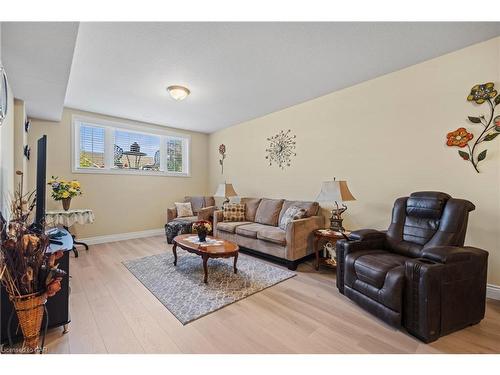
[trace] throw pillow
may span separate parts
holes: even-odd
[[[263,198],[260,202],[255,215],[255,222],[261,224],[275,226],[275,227],[279,225],[279,214],[281,210],[284,201],[281,199],[273,199]]]
[[[192,207],[190,202],[183,203],[175,202],[175,206],[177,211],[177,217],[186,217],[193,216],[193,214]]]
[[[245,210],[245,220],[247,221],[254,222],[255,220],[256,212],[260,203],[261,199],[259,198],[241,198],[241,203],[243,203],[246,205]]]
[[[279,226],[281,229],[286,230],[286,227],[288,223],[294,220],[302,219],[302,218],[306,217],[307,211],[306,209],[295,206],[290,206],[285,212],[282,217],[280,221]]]
[[[243,203],[227,203],[223,205],[223,221],[226,222],[230,222],[245,221],[245,204]]]

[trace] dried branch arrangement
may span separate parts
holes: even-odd
[[[31,222],[36,200],[34,192],[24,194],[22,190],[22,172],[15,172],[20,178],[20,183],[13,196],[11,206],[11,217],[8,224],[0,212],[0,280],[11,297],[18,297],[43,292],[49,297],[60,291],[62,278],[66,273],[59,269],[56,262],[64,253],[58,252],[52,254],[46,253],[49,245],[49,239],[44,230]]]

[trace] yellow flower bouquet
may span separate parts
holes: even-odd
[[[82,194],[80,182],[76,181],[77,180],[68,181],[52,176],[52,179],[48,183],[52,188],[52,198],[56,201],[75,197]]]

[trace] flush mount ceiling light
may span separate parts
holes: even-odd
[[[179,101],[184,99],[190,94],[190,90],[187,88],[183,86],[177,85],[172,85],[167,88],[167,90],[172,98]]]

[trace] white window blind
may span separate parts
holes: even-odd
[[[123,168],[149,170],[160,170],[160,136],[139,133],[120,130],[115,130],[114,135],[114,160],[113,164],[115,168]]]
[[[79,139],[79,168],[104,168],[104,154],[105,132],[104,128],[83,124],[80,126]]]
[[[167,172],[183,172],[184,158],[184,144],[183,139],[180,138],[168,137],[166,141],[167,159]]]

